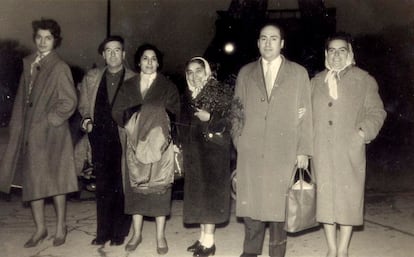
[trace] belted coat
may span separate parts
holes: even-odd
[[[23,187],[22,201],[28,201],[71,192],[78,190],[73,153],[73,144],[69,128],[68,120],[75,110],[77,103],[77,96],[69,66],[59,58],[56,52],[52,51],[40,61],[40,67],[34,69],[31,76],[31,64],[35,61],[36,55],[31,55],[23,59],[24,68],[15,100],[12,115],[9,126],[9,141],[0,166],[0,191],[9,192],[11,184],[18,179]],[[32,82],[31,94],[29,94],[29,86]]]
[[[386,116],[382,101],[378,93],[378,85],[374,78],[366,72],[355,66],[351,66],[342,71],[338,83],[338,99],[334,100],[330,97],[328,85],[324,82],[327,72],[326,70],[318,74],[311,80],[312,92],[314,134],[314,146],[313,169],[315,173],[317,182],[317,221],[324,223],[337,223],[345,225],[361,225],[363,221],[364,191],[366,167],[365,145],[371,141],[378,135]],[[357,132],[361,129],[366,134],[364,139]]]
[[[239,99],[243,107],[244,117],[244,125],[240,134],[232,136],[237,150],[237,198],[236,215],[240,217],[248,217],[263,221],[281,222],[285,220],[285,198],[290,180],[295,164],[297,155],[303,155],[312,156],[312,122],[310,92],[310,84],[307,71],[301,66],[282,57],[282,62],[269,98],[267,96],[261,60],[248,64],[241,69],[237,78],[235,93],[235,97]],[[299,111],[303,111],[303,115],[299,115]]]

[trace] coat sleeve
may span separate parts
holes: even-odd
[[[297,131],[298,131],[297,155],[302,155],[313,156],[313,131],[312,116],[311,93],[311,87],[308,75],[306,71],[303,71],[302,80],[300,87],[299,94],[299,98],[298,115],[299,119]]]
[[[237,77],[236,82],[234,96],[234,102],[233,110],[235,118],[232,119],[232,128],[231,133],[233,141],[234,146],[237,148],[237,144],[242,132],[244,125],[244,110],[246,94],[246,90],[244,80],[244,69],[242,69],[239,73]]]
[[[79,95],[79,99],[78,110],[80,113],[82,117],[82,119],[91,118],[92,118],[92,114],[90,113],[91,107],[91,102],[92,96],[90,90],[91,92],[91,85],[95,85],[96,75],[97,77],[96,71],[92,70],[91,69],[84,77],[82,81],[79,85],[78,87]]]
[[[363,79],[362,83],[367,86],[363,108],[363,116],[362,120],[359,124],[359,128],[364,131],[365,135],[365,140],[367,143],[374,139],[378,134],[381,128],[386,117],[386,113],[384,109],[383,103],[379,95],[378,90],[378,85],[375,79],[371,76],[367,74]]]
[[[59,73],[57,78],[56,83],[58,83],[57,88],[57,98],[47,116],[49,123],[54,126],[58,126],[71,117],[75,110],[77,105],[77,96],[72,76],[69,67],[65,65]]]

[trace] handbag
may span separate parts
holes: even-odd
[[[285,228],[284,226],[285,231],[293,233],[302,231],[306,229],[314,227],[318,225],[318,222],[316,220],[316,186],[315,179],[312,173],[307,169],[298,169],[297,170],[295,166],[295,171],[293,172],[289,188],[288,189],[286,197],[286,209]],[[304,180],[305,174],[309,176],[310,180],[308,183]],[[298,180],[295,182],[296,173],[298,176]]]

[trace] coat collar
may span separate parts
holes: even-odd
[[[264,74],[261,59],[260,57],[256,62],[253,72],[252,76],[255,81],[258,81],[255,84],[258,88],[264,97],[267,97]],[[283,83],[288,73],[288,62],[286,58],[282,55],[280,55],[282,59],[282,62],[275,80],[274,87],[273,87],[271,95],[272,95],[275,90],[283,85]]]

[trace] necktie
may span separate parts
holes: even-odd
[[[265,81],[266,87],[268,98],[270,98],[270,97],[274,82],[272,78],[271,65],[271,64],[269,61],[267,64],[266,62],[267,69],[265,75]]]

